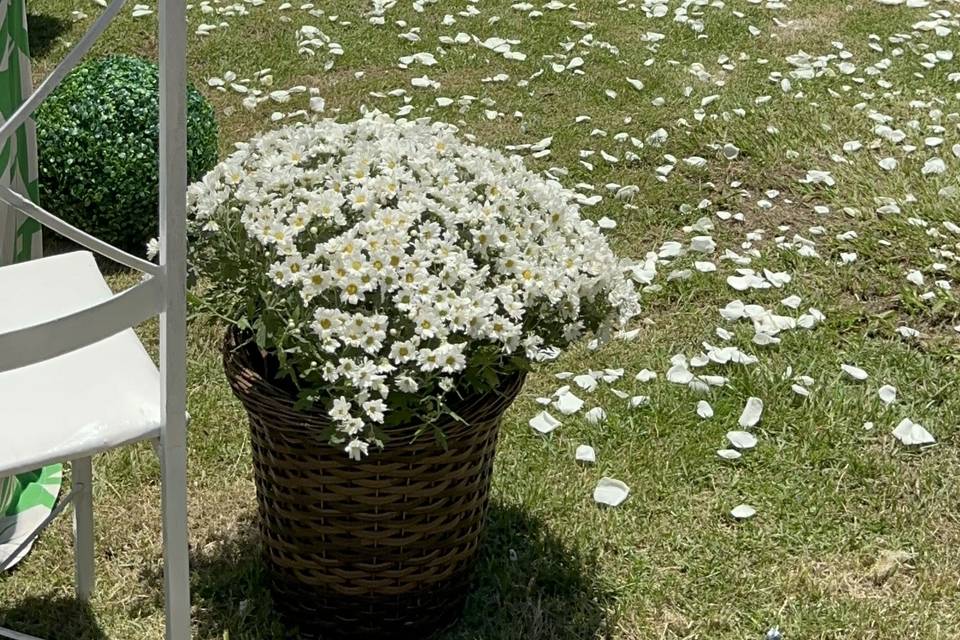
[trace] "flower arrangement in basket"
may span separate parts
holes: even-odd
[[[225,363],[231,384],[250,414],[264,540],[278,601],[304,625],[335,636],[354,620],[353,633],[390,637],[390,629],[421,633],[449,623],[457,613],[484,516],[499,417],[515,396],[531,363],[590,333],[605,338],[638,312],[638,297],[628,271],[594,223],[581,218],[572,191],[525,168],[521,159],[461,141],[454,126],[424,121],[403,121],[374,112],[349,125],[327,120],[268,132],[243,145],[190,189],[193,265],[206,283],[202,304],[229,324]]]

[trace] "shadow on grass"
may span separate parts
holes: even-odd
[[[489,525],[474,576],[474,587],[461,622],[436,640],[582,640],[608,636],[605,607],[612,602],[611,594],[602,590],[592,562],[586,561],[549,532],[541,522],[516,508],[494,504],[490,509]],[[232,539],[222,541],[213,551],[198,553],[193,563],[193,601],[198,640],[264,640],[287,637],[273,612],[264,569],[260,561],[255,520],[251,514],[245,518]]]
[[[71,597],[29,597],[18,601],[15,607],[7,607],[0,605],[0,627],[5,627],[20,633],[39,636],[48,640],[106,640],[107,636],[97,624],[90,606]]]
[[[28,31],[28,44],[31,57],[40,58],[45,56],[52,48],[57,38],[66,33],[71,27],[70,22],[54,16],[43,14],[28,13],[27,17]]]

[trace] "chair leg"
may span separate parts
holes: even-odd
[[[191,633],[189,582],[189,560],[186,473],[186,451],[182,448],[164,447],[161,454],[164,557],[164,569],[166,624],[166,640],[189,640]]]
[[[89,601],[95,586],[93,493],[92,459],[88,457],[72,461],[72,487],[77,493],[74,506],[75,569],[76,575],[76,591],[78,599],[85,602]]]

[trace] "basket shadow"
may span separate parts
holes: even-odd
[[[597,564],[583,557],[551,532],[544,523],[516,507],[493,503],[490,510],[488,526],[474,575],[472,590],[461,622],[437,640],[581,640],[608,636],[606,610],[612,604],[613,594],[603,587],[596,570]]]
[[[68,32],[71,26],[69,22],[59,17],[40,13],[33,13],[28,11],[27,19],[28,31],[28,46],[32,58],[41,58],[51,51],[57,39]]]
[[[607,623],[605,612],[613,596],[603,589],[593,563],[586,561],[550,532],[543,523],[515,507],[493,503],[490,510],[487,530],[475,570],[472,590],[462,621],[435,640],[581,640],[606,636]],[[273,605],[260,555],[255,512],[243,516],[234,536],[218,543],[215,549],[198,551],[193,558],[192,585],[197,640],[261,640],[297,637],[284,630],[273,611]]]
[[[54,596],[33,596],[18,600],[15,607],[0,607],[0,626],[6,627],[23,634],[34,634],[49,640],[106,640],[107,636],[97,623],[91,607],[86,603],[81,602],[72,597]]]

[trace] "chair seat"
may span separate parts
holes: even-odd
[[[0,476],[10,475],[51,463],[79,458],[124,444],[160,436],[160,379],[158,370],[133,331],[126,330],[104,340],[43,362],[0,373]],[[0,334],[45,322],[76,312],[111,298],[113,294],[102,276],[91,253],[79,251],[0,268]]]

